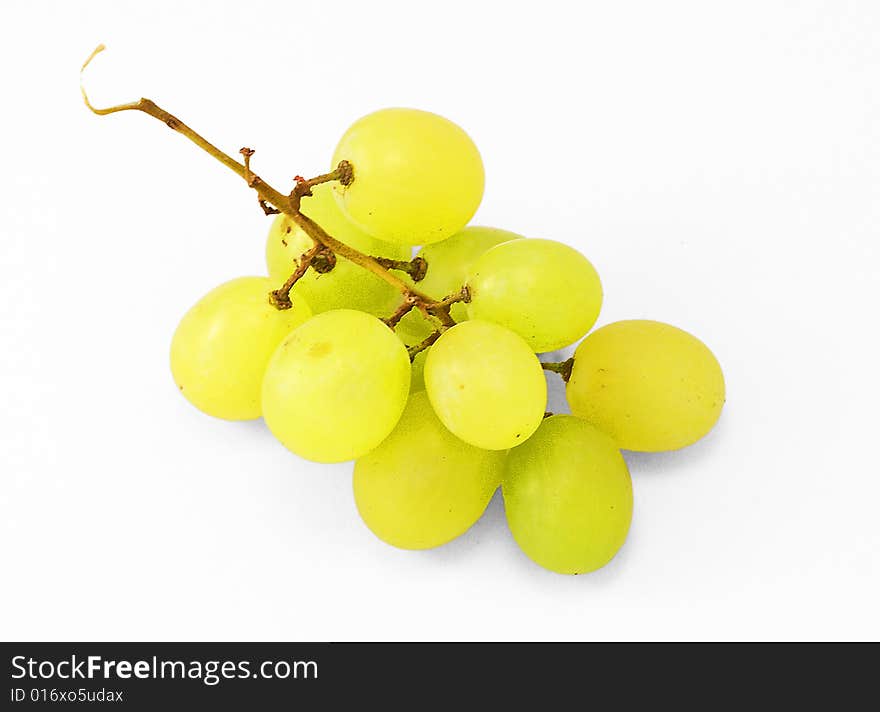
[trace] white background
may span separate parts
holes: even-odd
[[[7,639],[807,639],[880,637],[880,473],[878,469],[878,242],[880,226],[880,2],[551,2],[333,3],[6,2],[0,10],[3,107],[0,187],[0,495],[2,572],[0,630]],[[357,517],[350,488],[350,465],[320,466],[299,460],[274,441],[261,423],[230,424],[201,415],[178,395],[167,366],[169,339],[183,312],[208,289],[234,276],[261,273],[266,219],[241,181],[154,120],[135,113],[99,118],[87,112],[79,98],[78,67],[98,41],[109,46],[86,75],[93,98],[100,105],[149,96],[230,152],[252,145],[256,170],[283,188],[293,175],[322,173],[346,125],[373,109],[399,104],[437,111],[462,124],[480,146],[487,168],[487,192],[475,222],[568,242],[587,254],[602,275],[607,297],[600,323],[637,316],[668,321],[700,335],[725,368],[729,397],[719,427],[701,443],[678,453],[628,456],[637,505],[629,541],[614,562],[596,574],[567,578],[543,571],[520,554],[507,530],[500,496],[470,533],[437,551],[401,552],[378,542]]]

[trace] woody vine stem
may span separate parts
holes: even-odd
[[[401,292],[403,301],[399,308],[384,321],[392,330],[409,311],[417,309],[437,327],[422,343],[408,348],[411,357],[433,344],[445,329],[456,324],[449,311],[453,304],[470,300],[466,286],[458,292],[438,300],[422,292],[394,274],[392,270],[404,271],[416,282],[425,276],[428,264],[420,257],[408,262],[369,256],[329,235],[322,227],[301,212],[301,199],[312,196],[311,187],[336,180],[345,187],[355,180],[354,168],[344,160],[332,172],[309,179],[296,176],[294,189],[288,195],[278,191],[251,170],[250,160],[254,153],[249,147],[239,150],[243,158],[241,162],[222,151],[176,117],[147,98],[103,108],[93,107],[82,85],[82,95],[87,107],[98,116],[127,111],[139,111],[159,120],[188,139],[242,178],[257,193],[259,205],[267,215],[284,213],[313,240],[314,246],[300,257],[295,270],[285,284],[270,293],[269,299],[278,310],[291,308],[290,292],[295,283],[311,268],[326,273],[334,268],[337,254],[371,272]],[[81,67],[83,72],[95,56],[106,48],[100,44]]]

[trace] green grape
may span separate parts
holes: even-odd
[[[413,309],[404,316],[395,328],[395,332],[404,344],[409,347],[418,345],[422,342],[434,331],[437,326],[423,316],[419,310]],[[412,361],[412,369],[411,392],[424,389],[424,365],[430,347],[419,352]]]
[[[419,352],[412,361],[411,378],[411,385],[410,389],[411,393],[425,389],[424,372],[425,361],[430,349],[426,349]]]
[[[365,523],[382,541],[404,549],[428,549],[444,544],[465,532],[479,519],[500,483],[505,453],[479,449],[459,440],[446,429],[434,413],[426,394],[420,391],[412,395],[396,428],[380,446],[357,461],[354,470],[353,487],[356,504]]]
[[[429,335],[433,333],[437,326],[423,316],[419,310],[415,309],[404,316],[395,328],[395,332],[407,347],[416,346],[423,342]],[[424,389],[424,365],[430,346],[428,348],[418,352],[412,360],[412,369],[411,392]]]
[[[594,571],[608,563],[624,543],[631,523],[633,504],[632,486],[627,467],[616,445],[608,436],[584,421],[569,415],[556,415],[546,419],[528,442],[511,450],[506,461],[502,486],[508,524],[515,539],[523,551],[540,566],[558,573],[576,574]]]
[[[396,333],[407,346],[413,346],[419,344],[432,333],[438,326],[428,319],[417,309],[413,309],[404,316],[395,328]]]
[[[329,273],[321,274],[311,269],[299,279],[294,289],[305,297],[315,313],[342,308],[358,309],[381,317],[390,313],[400,298],[396,289],[372,273],[338,255],[336,265]],[[329,183],[312,187],[312,197],[303,198],[302,212],[317,223],[330,235],[365,254],[403,260],[410,260],[410,248],[380,241],[366,234],[344,216],[334,198]],[[293,272],[300,256],[315,245],[313,240],[286,215],[281,214],[274,219],[266,244],[266,259],[269,273],[276,287],[282,285]]]
[[[484,186],[484,171],[481,157],[472,140],[459,126],[438,115],[413,109],[389,108],[365,116],[354,123],[340,140],[333,157],[333,167],[345,159],[353,166],[354,180],[349,186],[334,184],[333,189],[346,214],[367,232],[386,241],[407,245],[428,244],[442,240],[463,228],[476,212],[482,198]]]
[[[473,226],[465,228],[448,239],[422,248],[417,254],[427,260],[428,268],[424,279],[414,284],[418,289],[436,299],[440,299],[460,290],[466,281],[471,264],[481,255],[491,248],[501,243],[513,240],[523,239],[521,235],[495,228]],[[451,306],[451,316],[458,322],[465,321],[467,317],[466,304],[456,303]]]
[[[424,376],[427,393],[439,418],[452,433],[471,445],[490,450],[508,449],[527,440],[540,424],[545,410],[547,394],[546,382],[540,363],[525,341],[514,333],[498,325],[472,319],[448,329],[430,349],[425,363]]]
[[[536,353],[559,349],[580,339],[596,322],[602,303],[602,288],[598,275],[590,262],[576,250],[562,243],[549,240],[529,239],[503,243],[489,250],[472,264],[467,282],[471,298],[466,308],[470,318],[491,321],[514,331],[524,338]]]
[[[710,431],[719,418],[725,399],[725,384],[720,365],[710,350],[694,336],[668,324],[645,320],[631,320],[612,323],[593,332],[575,350],[573,369],[565,391],[573,413],[605,431],[624,449],[652,452],[677,449],[694,443]]]
[[[303,298],[294,299],[292,309],[279,311],[270,304],[268,296],[272,288],[270,280],[263,277],[243,277],[228,282],[212,290],[191,308],[181,321],[172,339],[170,360],[173,377],[180,391],[192,404],[209,415],[230,420],[258,419],[261,414],[261,385],[267,364],[276,347],[288,334],[311,316],[311,310]]]
[[[341,462],[362,456],[380,444],[394,428],[406,404],[410,381],[410,363],[406,348],[388,327],[375,317],[356,310],[333,310],[315,316],[300,327],[281,343],[269,362],[262,388],[264,418],[271,431],[288,449],[307,459],[319,462]]]

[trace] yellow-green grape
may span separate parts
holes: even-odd
[[[446,330],[430,349],[425,363],[424,376],[427,393],[437,415],[450,431],[464,441],[478,447],[490,450],[503,450],[525,442],[539,426],[545,411],[547,395],[546,382],[540,363],[526,342],[511,331],[495,324],[472,319]]]
[[[335,149],[333,167],[345,159],[353,166],[354,180],[349,186],[334,184],[333,189],[346,214],[367,232],[386,241],[407,245],[427,244],[443,240],[463,228],[475,213],[482,198],[484,186],[484,171],[481,157],[472,140],[458,125],[438,115],[414,109],[390,108],[372,113],[356,121],[346,132]]]
[[[304,295],[315,313],[341,308],[357,309],[379,316],[384,316],[391,312],[399,299],[399,293],[390,285],[372,273],[337,254],[336,266],[329,272],[321,274],[311,268],[300,278],[294,288],[295,292]],[[302,212],[321,226],[329,235],[366,254],[401,260],[410,260],[410,248],[378,240],[365,233],[344,216],[334,198],[329,183],[312,188],[312,197],[303,197]],[[266,260],[270,276],[277,287],[281,286],[294,271],[301,255],[314,246],[313,240],[286,215],[280,214],[273,221],[266,243]]]
[[[411,378],[411,383],[410,392],[414,393],[425,389],[424,374],[424,370],[425,362],[429,349],[418,352],[412,361]]]
[[[572,574],[586,573],[600,568],[609,562],[623,545],[631,523],[633,504],[632,485],[626,464],[612,439],[583,420],[566,414],[548,417],[528,442],[511,450],[506,461],[502,486],[508,524],[517,543],[530,558],[543,567],[557,573]]]
[[[192,307],[182,319],[172,339],[170,360],[173,377],[180,391],[192,404],[209,415],[230,420],[257,419],[261,414],[261,385],[267,364],[276,347],[288,334],[311,316],[311,310],[303,298],[295,298],[291,309],[279,311],[270,304],[269,296],[272,286],[269,279],[262,277],[243,277],[228,282],[211,291]]]
[[[428,267],[425,278],[414,285],[421,291],[436,299],[441,299],[461,289],[466,282],[470,266],[477,258],[491,248],[501,243],[513,240],[523,239],[521,235],[504,230],[488,227],[471,226],[464,229],[447,239],[424,247],[417,253],[427,261]],[[451,306],[451,316],[458,322],[467,320],[467,311],[464,303],[456,303]]]
[[[719,418],[725,399],[724,377],[717,359],[703,343],[689,333],[664,323],[645,320],[631,320],[612,323],[593,332],[578,346],[566,392],[572,412],[608,433],[624,449],[643,451],[660,451],[677,449],[693,443],[708,433]]]
[[[559,349],[580,339],[596,322],[602,303],[602,289],[599,277],[592,264],[578,251],[562,243],[549,240],[529,239],[503,243],[489,250],[472,264],[467,281],[471,300],[466,306],[470,318],[491,321],[514,331],[524,338],[536,353]]]
[[[419,344],[426,338],[436,329],[438,325],[428,319],[417,309],[413,309],[402,318],[395,328],[395,331],[403,342],[408,346],[413,346]]]
[[[426,394],[421,392],[412,395],[396,428],[380,446],[357,461],[354,470],[353,487],[356,504],[363,520],[376,536],[387,543],[405,549],[427,549],[442,545],[462,534],[478,520],[500,483],[505,454],[476,448],[458,439],[445,428],[433,411]]]
[[[395,328],[395,332],[403,343],[408,347],[420,344],[434,331],[437,326],[424,317],[418,309],[413,309],[402,318]],[[424,366],[429,348],[419,352],[412,361],[412,369],[411,392],[424,389]]]
[[[314,316],[282,342],[270,360],[263,383],[262,393],[264,418],[271,431],[288,449],[307,459],[319,462],[339,462],[358,458],[378,446],[394,428],[406,404],[410,381],[410,363],[406,348],[388,327],[377,318],[363,312],[352,310],[333,310]]]

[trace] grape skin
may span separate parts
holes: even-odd
[[[628,320],[609,324],[593,332],[576,348],[571,376],[566,388],[567,399],[574,414],[592,423],[610,435],[623,449],[652,452],[679,449],[695,442],[710,432],[720,416],[725,400],[725,384],[721,367],[712,352],[696,337],[671,325],[649,320]]]
[[[548,570],[565,574],[587,573],[605,566],[623,545],[631,523],[633,504],[632,484],[626,464],[613,440],[590,424],[573,416],[555,415],[546,419],[530,440],[510,451],[505,466],[502,488],[509,527],[520,548],[534,561]]]
[[[560,242],[540,239],[529,239],[503,243],[489,250],[472,264],[467,282],[471,297],[466,309],[470,318],[491,321],[514,331],[524,338],[535,352],[545,352],[559,349],[576,341],[589,331],[598,317],[602,302],[602,288],[598,274],[590,262],[578,251]]]
[[[261,384],[268,361],[279,343],[294,329],[311,317],[312,313],[304,298],[295,298],[291,309],[278,311],[269,303],[270,280],[264,277],[242,277],[222,284],[200,299],[185,315],[176,330],[171,343],[170,363],[173,376],[182,394],[194,405],[208,415],[229,420],[247,420],[259,418],[261,414]]]
[[[425,392],[413,394],[396,428],[378,448],[359,459],[354,467],[353,488],[357,508],[364,522],[376,536],[390,545],[405,549],[427,549],[440,546],[461,535],[479,519],[500,483],[505,453],[484,450],[468,445],[450,433],[435,415]]]
[[[404,245],[423,245],[443,240],[463,228],[474,214],[481,201],[484,187],[484,169],[479,152],[470,137],[453,122],[429,112],[403,108],[391,108],[378,111],[361,118],[346,131],[335,150],[332,163],[334,169],[343,159],[353,166],[354,180],[349,186],[334,183],[334,192],[345,214],[367,232],[383,240]]]
[[[365,311],[377,316],[387,316],[399,301],[400,296],[397,290],[379,277],[337,254],[335,267],[329,273],[321,274],[310,268],[296,283],[294,291],[305,296],[315,314],[333,309],[348,308]],[[323,184],[312,188],[313,196],[303,198],[302,212],[321,226],[328,234],[365,254],[400,260],[410,260],[410,248],[381,241],[366,234],[345,217],[333,196],[331,185]],[[301,255],[314,246],[314,241],[286,215],[280,213],[273,222],[266,241],[266,260],[269,273],[276,287],[280,287],[294,271]]]
[[[490,450],[503,450],[521,443],[528,439],[540,424],[546,407],[547,393],[546,381],[540,363],[526,343],[512,331],[488,322],[472,320],[457,325],[444,332],[431,348],[425,361],[424,376],[427,393],[438,417],[451,432],[471,445]]]
[[[315,316],[295,331],[278,347],[267,368],[262,390],[264,417],[269,429],[287,448],[304,458],[318,462],[341,462],[362,456],[380,444],[394,428],[406,404],[410,383],[410,363],[406,348],[387,326],[375,317],[356,310],[333,310]]]
[[[419,344],[432,333],[439,324],[425,317],[419,309],[411,309],[400,321],[395,328],[395,331],[401,340],[408,346],[414,346]]]
[[[411,384],[410,391],[413,393],[425,389],[424,374],[425,363],[429,349],[418,352],[412,360],[411,379]]]

